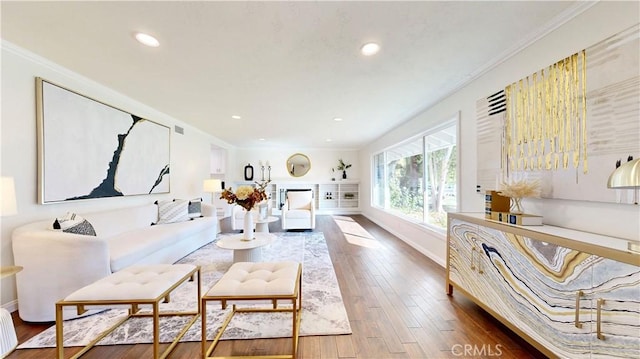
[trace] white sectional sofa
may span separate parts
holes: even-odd
[[[188,254],[215,239],[218,231],[218,223],[215,207],[202,203],[202,217],[174,223],[150,225],[158,221],[158,206],[153,204],[100,212],[81,214],[94,228],[96,236],[68,233],[53,229],[51,220],[35,222],[16,228],[12,233],[14,264],[25,268],[16,277],[19,315],[23,320],[31,322],[55,321],[55,303],[76,290],[121,269],[136,264],[144,264],[173,263]],[[65,319],[73,317],[75,312],[65,312]]]

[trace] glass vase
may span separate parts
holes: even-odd
[[[253,212],[249,210],[250,211],[245,211],[243,226],[243,240],[247,241],[255,239],[254,228],[255,224],[253,218]]]

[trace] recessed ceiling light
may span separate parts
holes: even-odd
[[[344,121],[342,120],[344,119],[340,118],[337,117],[333,119],[334,121],[339,122]]]
[[[158,47],[160,44],[158,40],[154,37],[148,34],[138,32],[135,35],[136,40],[141,43],[147,46],[152,47]]]
[[[370,56],[375,54],[380,50],[380,46],[376,43],[367,43],[363,45],[361,49],[361,53],[366,56]]]
[[[231,118],[233,119],[237,119],[235,120],[241,119],[241,116],[237,115],[232,115]]]
[[[259,138],[259,141],[265,141],[265,138]]]
[[[332,139],[328,138],[327,140],[326,138],[326,142],[332,142]]]

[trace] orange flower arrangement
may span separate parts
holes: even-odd
[[[220,199],[224,199],[230,204],[236,203],[248,211],[254,208],[254,206],[262,201],[268,199],[264,189],[264,185],[256,188],[248,185],[242,185],[244,186],[239,186],[235,193],[233,192],[232,188],[226,189],[221,193]]]

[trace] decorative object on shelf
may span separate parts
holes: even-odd
[[[262,161],[259,161],[259,163],[261,170],[261,181],[265,181],[264,173],[265,169],[265,163],[264,165]],[[269,161],[267,159],[266,163],[266,167],[268,171],[268,176],[267,183],[271,181],[270,174],[271,170],[271,166]]]
[[[542,221],[544,217],[540,216],[527,214],[522,214],[507,212],[491,212],[491,219],[501,222],[516,225],[528,226],[529,225],[543,225]]]
[[[505,196],[501,196],[497,191],[487,190],[485,196],[485,218],[492,219],[492,213],[497,212],[508,212],[510,208],[510,198]]]
[[[331,181],[335,181],[335,168],[332,167],[331,169],[332,175]]]
[[[252,167],[250,163],[244,167],[244,179],[247,181],[252,181],[254,176],[253,165]]]
[[[353,165],[349,164],[345,164],[343,160],[341,159],[339,159],[339,164],[337,167],[337,169],[343,172],[342,177],[343,179],[347,179],[346,169],[350,168]]]
[[[513,179],[503,182],[501,186],[502,188],[498,193],[503,196],[510,197],[511,199],[511,207],[510,212],[516,214],[523,214],[524,212],[521,202],[522,198],[533,197],[539,197],[540,193],[540,184],[539,180],[529,181],[525,179]]]
[[[252,240],[255,238],[253,229],[254,225],[252,209],[259,203],[268,198],[265,189],[262,185],[256,188],[252,186],[245,185],[243,186],[239,186],[235,193],[233,192],[232,188],[223,190],[220,198],[225,200],[230,204],[237,204],[246,210],[243,225],[244,239],[247,240]]]

